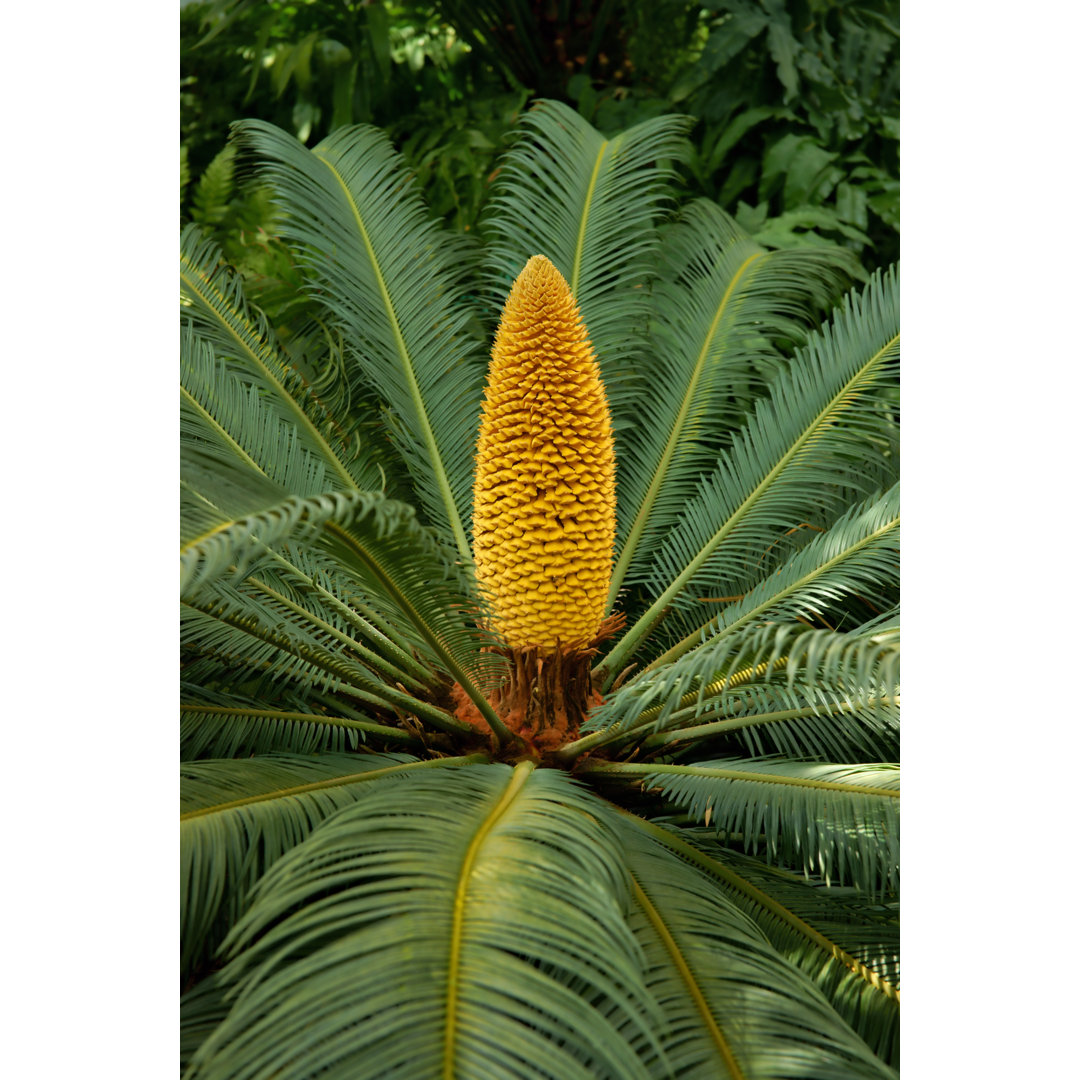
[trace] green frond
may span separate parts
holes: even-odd
[[[758,904],[759,911],[746,908],[782,951],[793,956],[801,949],[795,930],[797,922],[803,921],[832,943],[823,947],[834,955],[837,948],[849,957],[844,962],[864,984],[878,986],[879,992],[891,1000],[900,986],[900,945],[899,900],[894,897],[884,901],[860,893],[851,886],[829,886],[815,876],[807,876],[763,863],[759,858],[747,855],[720,844],[712,830],[701,827],[677,829],[666,825],[701,852],[725,865],[728,874],[736,876],[749,885],[738,884],[738,891],[752,899],[756,889],[789,914],[778,923]],[[861,973],[853,969],[859,964],[865,965],[870,972]],[[791,936],[780,924],[792,927]]]
[[[220,225],[227,216],[234,190],[235,159],[236,155],[235,146],[226,145],[210,162],[200,177],[193,192],[191,214],[194,221],[205,226]]]
[[[265,664],[277,678],[307,685],[312,690],[343,694],[380,712],[385,719],[412,716],[429,728],[461,735],[470,733],[470,728],[453,717],[448,711],[400,689],[350,656],[326,646],[318,629],[302,617],[246,592],[247,581],[238,589],[223,584],[185,602],[181,625],[181,641],[185,649],[228,658],[228,667],[234,669],[243,664],[256,669]]]
[[[221,438],[231,441],[251,465],[282,483],[284,479],[278,459],[289,458],[294,443],[312,460],[323,465],[330,485],[347,489],[378,489],[382,478],[370,452],[335,422],[292,365],[261,312],[247,304],[240,275],[221,262],[220,249],[191,224],[181,234],[180,272],[182,313],[189,318],[197,334],[210,348],[182,336],[181,388],[188,416],[201,422],[202,432],[213,428]]]
[[[895,601],[899,580],[899,552],[900,496],[898,483],[882,495],[873,496],[852,507],[826,531],[815,536],[780,567],[704,625],[696,628],[646,668],[642,676],[665,666],[712,637],[714,641],[760,623],[823,617],[835,603],[851,595],[867,597],[884,607]]]
[[[618,739],[647,735],[642,750],[677,749],[699,739],[738,736],[751,754],[760,755],[777,750],[800,757],[893,759],[898,753],[899,633],[895,611],[847,634],[811,629],[802,624],[772,623],[717,637],[641,679],[632,680],[608,696],[583,727],[585,738],[565,749],[572,754]]]
[[[311,293],[324,303],[329,319],[342,333],[350,372],[359,391],[378,393],[389,406],[388,431],[412,476],[422,505],[433,521],[452,532],[463,564],[472,561],[466,531],[471,496],[472,466],[485,366],[480,343],[469,335],[467,314],[461,302],[461,268],[455,266],[439,231],[431,222],[403,162],[383,132],[364,126],[342,128],[310,151],[289,134],[261,121],[245,120],[234,125],[234,140],[242,151],[253,151],[260,160],[259,171],[285,212],[280,228],[308,268]]]
[[[631,898],[609,809],[563,774],[524,762],[515,769],[500,764],[416,774],[399,784],[370,785],[361,801],[325,822],[264,875],[226,945],[231,961],[218,977],[227,984],[231,1011],[195,1054],[190,1080],[241,1080],[262,1075],[271,1063],[278,1080],[400,1075],[454,1078],[545,1078],[630,1080],[649,1076],[633,1046],[654,1044],[657,1012],[641,978],[642,954],[622,918]]]
[[[789,688],[782,684],[749,685],[742,694],[725,695],[725,700],[689,722],[674,714],[670,717],[665,730],[644,740],[641,751],[651,754],[666,753],[680,758],[702,752],[691,745],[708,739],[710,749],[738,751],[724,740],[734,739],[740,750],[755,757],[779,753],[795,757],[841,760],[893,760],[899,756],[899,697],[881,687],[876,697],[864,691],[849,692],[830,690],[812,685]]]
[[[282,414],[265,388],[245,380],[215,356],[213,345],[188,322],[181,328],[181,349],[180,422],[182,447],[195,447],[201,456],[221,461],[234,469],[240,467],[297,495],[317,494],[340,485],[340,475],[327,475],[328,460],[304,446],[296,426]],[[182,489],[183,508],[182,521],[187,528],[199,521],[203,511],[202,500],[185,485]]]
[[[647,982],[664,1009],[663,1046],[668,1063],[652,1069],[655,1078],[675,1076],[689,1080],[766,1080],[843,1080],[858,1077],[894,1077],[896,1073],[876,1057],[834,1010],[820,989],[797,967],[781,956],[754,922],[699,868],[679,858],[628,815],[619,825],[626,860],[636,887],[630,924],[645,953]]]
[[[728,759],[683,765],[604,763],[586,766],[586,775],[639,784],[648,793],[656,793],[729,839],[736,836],[752,854],[762,847],[769,861],[802,868],[805,874],[819,873],[828,884],[849,882],[868,895],[897,890],[899,877],[899,765],[889,764],[839,764],[770,759]]]
[[[899,928],[896,904],[875,904],[862,897],[845,895],[851,891],[811,882],[719,845],[707,830],[660,827],[643,822],[638,826],[682,859],[711,877],[723,897],[749,916],[778,952],[803,972],[827,998],[830,1004],[883,1061],[897,1068],[899,1064],[899,1011],[898,974]]]
[[[700,199],[687,206],[678,223],[667,231],[660,255],[662,272],[653,289],[652,340],[635,405],[646,409],[650,420],[629,430],[619,446],[618,554],[609,597],[610,608],[624,580],[635,581],[647,572],[653,552],[697,492],[702,474],[714,470],[718,451],[727,445],[760,388],[785,365],[781,344],[802,345],[821,311],[833,303],[850,280],[851,263],[840,249],[766,252],[716,205]]]
[[[649,282],[655,271],[654,254],[658,244],[657,224],[666,207],[674,163],[686,160],[685,134],[691,122],[687,117],[667,115],[650,119],[608,139],[564,103],[541,99],[522,117],[515,146],[501,159],[484,222],[487,247],[486,288],[488,309],[496,319],[513,282],[529,258],[541,253],[553,262],[565,278],[579,306],[601,369],[618,432],[634,418],[624,391],[643,350],[645,326],[649,310]]]
[[[184,678],[191,683],[236,688],[261,701],[280,704],[280,697],[290,693],[304,697],[319,693],[344,695],[369,716],[381,713],[385,720],[397,714],[370,672],[353,660],[334,656],[297,626],[287,628],[276,626],[273,610],[232,590],[223,596],[211,594],[191,603],[180,603],[181,669]],[[406,711],[414,715],[424,707],[423,701]]]
[[[899,754],[899,632],[861,629],[843,634],[818,630],[798,630],[781,624],[762,628],[740,646],[737,663],[722,665],[732,672],[751,672],[744,683],[726,675],[679,699],[677,706],[660,722],[665,705],[654,706],[640,714],[639,725],[655,720],[658,731],[642,744],[645,751],[684,749],[692,741],[736,736],[752,756],[774,753],[838,760],[896,760]],[[698,658],[691,653],[665,671],[665,677],[687,661],[698,667]],[[795,634],[787,644],[778,639],[785,628]],[[750,650],[751,664],[744,662]]]
[[[248,890],[268,867],[310,833],[314,826],[337,809],[356,801],[365,781],[402,773],[406,768],[421,769],[444,763],[420,762],[407,755],[328,754],[320,756],[281,755],[237,760],[188,762],[181,766],[181,911],[182,977],[186,979],[211,954],[244,909]]]
[[[386,617],[408,628],[430,657],[459,682],[482,709],[488,705],[473,681],[496,677],[505,662],[496,654],[482,651],[491,639],[468,620],[480,610],[469,588],[469,582],[435,532],[418,524],[413,509],[374,493],[338,492],[307,499],[287,498],[254,513],[245,505],[245,516],[229,519],[224,516],[215,528],[185,542],[181,555],[182,595],[190,600],[219,577],[240,577],[265,550],[287,540],[309,543],[318,538]],[[209,473],[204,486],[211,487],[213,474]]]
[[[181,995],[180,1003],[180,1064],[181,1074],[186,1069],[196,1051],[228,1014],[229,1007],[224,998],[224,992],[215,975],[210,974]]]
[[[243,696],[181,683],[180,755],[183,762],[205,758],[237,758],[274,752],[299,754],[338,753],[359,748],[370,740],[393,747],[422,748],[418,737],[400,729],[376,722],[330,713],[312,703],[300,701],[291,709],[288,701],[276,700],[270,705]]]
[[[329,554],[297,544],[284,544],[279,551],[265,550],[262,554],[260,586],[268,596],[271,591],[288,594],[292,601],[310,611],[313,619],[366,664],[411,691],[423,692],[432,690],[439,685],[438,675],[415,659],[416,646],[365,602],[367,597],[359,592],[356,583]]]
[[[883,432],[893,426],[890,406],[881,391],[894,385],[899,352],[897,277],[891,270],[883,279],[876,274],[861,295],[849,294],[829,325],[813,336],[772,384],[769,397],[758,402],[754,416],[725,453],[655,555],[643,583],[655,600],[598,667],[611,681],[672,606],[705,608],[709,597],[740,595],[802,545],[805,525],[820,529],[881,475],[868,463]]]

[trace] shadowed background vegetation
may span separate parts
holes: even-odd
[[[214,0],[181,8],[181,213],[202,226],[250,280],[289,281],[290,261],[276,237],[266,189],[240,183],[227,141],[230,122],[245,117],[269,120],[310,146],[344,125],[368,122],[386,129],[415,172],[430,212],[458,233],[474,230],[514,123],[535,97],[561,99],[606,135],[668,112],[693,116],[688,160],[679,170],[687,195],[713,198],[766,248],[842,245],[856,252],[867,271],[899,257],[899,4],[894,0],[704,0],[405,0],[398,2],[351,0]]]

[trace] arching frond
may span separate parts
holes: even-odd
[[[624,580],[647,578],[655,548],[697,491],[702,475],[714,470],[718,451],[726,446],[760,388],[784,365],[778,342],[801,345],[820,312],[835,300],[849,280],[850,262],[841,249],[765,252],[716,205],[701,199],[688,205],[678,223],[667,231],[661,253],[663,272],[653,288],[652,338],[635,406],[648,412],[649,422],[629,430],[620,446],[618,558],[611,582],[610,606]]]
[[[182,309],[202,342],[182,335],[181,386],[185,423],[181,430],[191,436],[193,426],[202,435],[212,432],[235,453],[237,459],[288,487],[299,473],[294,447],[300,452],[301,475],[321,466],[327,479],[325,487],[378,489],[382,478],[369,449],[361,454],[361,445],[340,426],[315,396],[280,347],[263,314],[247,303],[240,275],[222,263],[219,249],[194,226],[187,226],[181,236],[180,272]]]
[[[733,664],[724,664],[730,673],[679,699],[677,706],[661,722],[662,704],[644,711],[636,723],[643,724],[654,718],[659,732],[644,741],[642,749],[676,751],[702,739],[739,738],[749,754],[760,756],[779,751],[797,758],[815,756],[835,760],[894,760],[898,759],[899,709],[899,630],[862,629],[845,634],[816,630],[796,631],[780,624],[747,635],[759,660],[746,664],[747,645],[741,645],[734,675],[749,673],[743,682],[732,676]],[[782,630],[795,631],[786,643]]]
[[[737,734],[755,756],[765,753],[761,739],[775,740],[774,748],[798,756],[887,759],[896,757],[899,667],[899,635],[894,614],[848,633],[814,630],[802,624],[772,623],[713,638],[680,658],[618,688],[582,727],[587,737],[566,748],[568,757],[620,737],[648,735],[641,748],[654,751],[684,746],[693,741]]]
[[[801,866],[805,873],[819,873],[827,882],[850,883],[866,893],[877,894],[897,889],[899,877],[899,765],[890,764],[838,764],[797,762],[785,759],[731,759],[683,765],[600,763],[586,767],[590,774],[642,785],[644,791],[660,793],[677,807],[685,807],[692,819],[715,827],[719,836],[737,837],[751,853],[763,848],[768,859],[789,866]]]
[[[781,621],[819,617],[828,612],[834,603],[850,595],[862,595],[885,607],[896,598],[899,578],[899,550],[900,496],[898,483],[879,497],[872,496],[844,513],[828,530],[814,537],[774,572],[700,628],[696,628],[646,668],[646,672],[668,665],[709,638],[716,641],[768,620]]]
[[[660,827],[640,821],[639,827],[682,859],[710,876],[724,898],[742,910],[780,953],[809,977],[843,1018],[882,1060],[895,1067],[899,1065],[899,926],[896,903],[873,903],[864,897],[840,895],[851,891],[821,885],[721,846],[707,830]]]
[[[401,773],[405,769],[422,769],[438,763],[417,761],[408,755],[329,754],[320,756],[281,755],[237,760],[189,762],[181,766],[181,908],[182,974],[184,978],[213,951],[243,910],[248,890],[268,867],[310,833],[314,826],[338,808],[354,802],[364,782]]]
[[[549,258],[564,276],[578,304],[601,368],[617,429],[634,420],[623,393],[644,345],[644,332],[658,236],[656,228],[667,197],[674,163],[685,159],[688,118],[668,115],[647,120],[608,140],[564,103],[541,99],[522,117],[519,136],[511,151],[502,159],[483,228],[490,239],[487,254],[487,302],[493,317],[499,312],[512,284],[529,258],[540,253]]]
[[[228,656],[228,667],[266,665],[277,677],[308,686],[311,690],[344,695],[377,711],[386,719],[410,716],[427,728],[463,735],[471,730],[448,711],[400,689],[347,654],[327,647],[306,620],[246,592],[247,582],[238,589],[221,585],[185,602],[181,625],[183,646],[194,651]]]
[[[900,990],[900,950],[899,901],[894,895],[884,901],[861,893],[849,886],[829,886],[816,876],[808,876],[763,863],[759,858],[741,853],[718,842],[713,830],[701,827],[675,829],[664,825],[705,855],[722,863],[729,873],[749,883],[750,889],[738,883],[738,888],[745,896],[753,898],[753,889],[758,889],[797,920],[805,921],[851,958],[871,969],[872,974],[862,974],[861,981],[873,985],[876,976],[889,984],[881,990],[889,998],[889,988]],[[790,934],[763,909],[754,914],[755,920],[784,951],[793,953],[797,950],[796,926],[786,916],[780,921],[791,928]]]
[[[204,758],[236,758],[273,752],[285,752],[297,754],[339,753],[349,749],[355,750],[369,741],[395,748],[421,749],[420,738],[401,729],[367,719],[336,715],[311,701],[290,702],[278,699],[269,704],[252,700],[245,695],[227,693],[189,684],[181,684],[180,754],[182,762]]]
[[[409,628],[431,657],[460,683],[481,708],[490,708],[472,680],[493,677],[503,667],[501,658],[483,649],[491,640],[468,620],[480,610],[468,589],[468,582],[434,532],[420,526],[411,508],[371,493],[341,492],[305,499],[287,498],[252,513],[249,497],[242,517],[223,518],[214,529],[188,541],[182,550],[182,594],[190,600],[217,578],[242,575],[265,550],[290,539],[303,543],[317,540],[330,549],[343,569],[353,576],[384,614]],[[211,491],[216,505],[228,506],[233,492]],[[208,474],[204,486],[211,487],[217,474]]]
[[[300,544],[284,544],[279,551],[262,552],[259,574],[248,579],[251,588],[256,594],[275,599],[296,614],[304,614],[333,641],[347,649],[365,664],[410,691],[424,692],[439,685],[439,677],[417,660],[407,638],[396,631],[366,603],[368,595],[359,593],[357,585],[333,558],[317,549],[309,549]]]
[[[186,1069],[194,1054],[205,1040],[216,1028],[228,1013],[229,1007],[224,1000],[224,992],[215,975],[211,973],[182,995],[180,1002],[180,1067],[182,1072]]]
[[[804,973],[779,954],[752,920],[698,867],[681,860],[628,816],[619,831],[635,888],[631,925],[646,954],[648,983],[666,1013],[662,1044],[668,1063],[652,1070],[655,1077],[677,1076],[689,1080],[772,1078],[776,1080],[842,1080],[857,1077],[893,1077],[896,1073],[872,1054]]]
[[[769,397],[759,402],[754,416],[723,457],[657,553],[644,583],[656,601],[630,628],[599,667],[611,681],[673,603],[693,606],[699,597],[739,595],[799,546],[802,526],[823,527],[879,474],[866,465],[877,437],[893,423],[889,404],[879,392],[894,384],[899,351],[897,277],[891,270],[883,279],[875,275],[861,295],[849,294],[835,318],[798,351],[790,367],[773,382]]]
[[[747,686],[741,694],[723,695],[724,701],[707,710],[692,722],[681,721],[676,714],[669,718],[667,729],[646,739],[640,746],[648,754],[666,753],[681,759],[703,753],[697,744],[707,741],[709,749],[761,756],[780,753],[799,758],[817,758],[823,760],[895,760],[899,754],[899,698],[882,686],[875,697],[863,691],[838,691],[812,685],[788,687],[782,683]]]
[[[460,273],[433,225],[399,155],[381,131],[361,126],[340,129],[311,150],[271,124],[249,119],[234,124],[234,138],[240,149],[253,151],[260,158],[260,173],[286,212],[281,227],[308,267],[312,292],[320,298],[343,335],[350,370],[366,390],[380,394],[390,407],[389,434],[413,477],[421,503],[433,521],[451,532],[464,565],[471,560],[466,531],[471,492],[472,464],[484,369],[481,345],[469,333],[461,296]]]
[[[271,1061],[278,1080],[369,1076],[549,1078],[630,1080],[648,1076],[631,1041],[654,1046],[655,1007],[641,979],[641,953],[623,920],[630,894],[607,807],[563,774],[524,762],[515,769],[497,765],[415,774],[402,784],[371,786],[362,801],[326,822],[266,873],[226,946],[233,959],[220,976],[230,987],[231,1011],[196,1053],[189,1076],[237,1080],[260,1075]]]

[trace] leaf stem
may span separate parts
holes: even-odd
[[[451,767],[490,761],[488,754],[479,753],[460,757],[432,759],[415,762],[408,762],[380,769],[366,771],[276,790],[189,811],[180,815],[181,822],[278,798],[284,798],[380,778],[396,773],[431,767]]]
[[[460,871],[454,904],[448,966],[447,999],[443,1062],[443,1080],[455,1080],[458,996],[459,992],[462,945],[469,887],[474,865],[480,849],[490,832],[518,795],[535,767],[533,761],[523,761],[514,768],[509,784],[496,804],[483,821],[470,842]]]

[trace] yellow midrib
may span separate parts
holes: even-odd
[[[231,311],[235,310],[225,294],[200,270],[182,255],[181,262],[188,266],[203,288],[201,292],[192,276],[181,272],[181,279],[191,292],[200,297],[203,303],[218,319],[219,323],[259,368],[267,380],[272,384],[295,415],[300,424],[304,428],[344,481],[347,488],[357,490],[356,482],[307,414],[287,391],[263,358],[235,329],[228,320],[222,317],[206,295],[211,291],[216,295],[220,303]]]
[[[418,762],[409,762],[394,766],[331,778],[254,795],[189,811],[180,815],[181,822],[258,803],[380,778],[390,774],[438,765],[447,766],[477,761],[486,760],[486,755],[479,754],[451,759],[435,759]]]
[[[708,330],[693,369],[687,389],[660,461],[625,542],[613,574],[607,602],[608,610],[612,605],[631,562],[671,463],[681,433],[686,421],[713,339],[726,312],[737,284],[754,261],[764,255],[762,251],[750,255],[743,261],[725,290]]]
[[[579,226],[573,265],[569,283],[570,291],[576,301],[580,302],[578,291],[587,225],[601,165],[609,144],[605,139],[601,144],[590,178],[585,197],[581,220]]]
[[[616,765],[595,767],[597,772],[609,772],[623,774],[691,776],[705,778],[743,780],[760,783],[775,784],[879,797],[900,798],[900,790],[831,781],[823,781],[807,778],[791,777],[780,774],[764,773],[714,767],[621,763]]]
[[[515,767],[509,784],[500,799],[481,824],[469,844],[459,877],[454,904],[448,965],[447,996],[443,1080],[454,1080],[458,1006],[462,944],[468,888],[474,865],[480,849],[489,834],[520,792],[535,767],[533,761],[523,761]]]
[[[657,909],[653,905],[633,874],[630,874],[635,898],[667,951],[696,1007],[709,1034],[723,1059],[730,1074],[730,1080],[745,1080],[745,1074],[738,1065],[729,1042],[723,1033],[687,960]]]
[[[472,555],[450,487],[441,455],[419,386],[411,354],[405,342],[392,300],[380,267],[380,263],[358,207],[344,179],[338,171],[325,157],[313,152],[315,157],[322,162],[339,184],[353,216],[375,277],[378,291],[386,311],[414,405],[424,441],[427,445],[433,470],[459,550],[466,565],[471,563]]]

